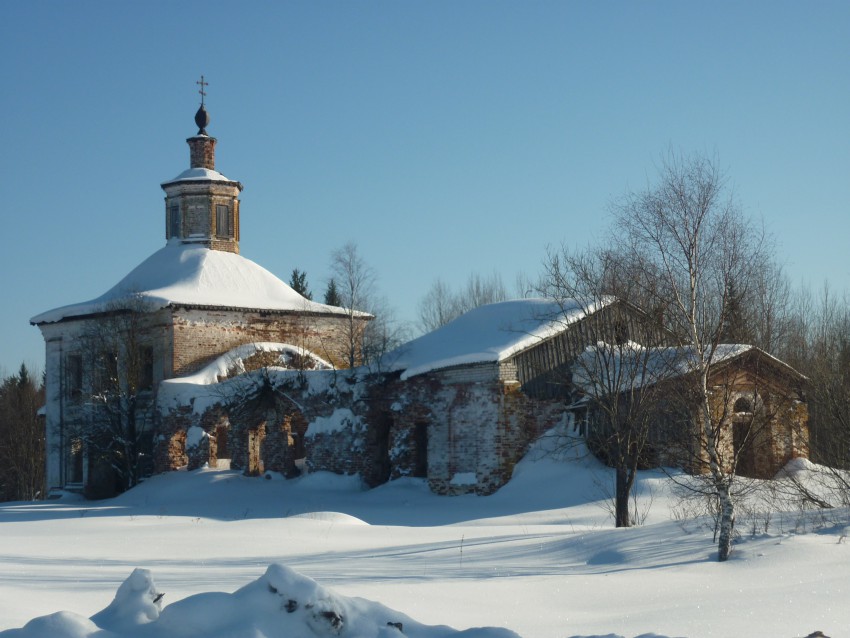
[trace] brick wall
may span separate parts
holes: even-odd
[[[172,432],[194,422],[202,423],[208,433],[213,434],[225,411],[229,416],[228,444],[231,455],[231,467],[253,475],[269,469],[292,474],[295,460],[304,455],[308,470],[360,475],[367,485],[374,486],[394,477],[425,476],[431,489],[439,494],[490,494],[509,481],[515,464],[522,456],[534,438],[560,421],[564,410],[561,402],[533,400],[521,393],[518,384],[506,384],[494,378],[495,366],[489,367],[489,381],[457,381],[465,376],[456,369],[448,373],[432,373],[401,382],[395,374],[361,376],[352,381],[348,374],[331,371],[308,371],[301,375],[286,372],[273,379],[270,399],[257,408],[248,392],[235,393],[236,403],[210,408],[217,415],[187,418],[185,411],[175,410],[165,419],[163,429]],[[309,425],[331,417],[335,427],[316,427],[307,435]],[[481,378],[481,369],[470,371],[470,377]],[[224,383],[245,383],[238,377]],[[175,440],[173,433],[164,440]]]
[[[347,318],[342,315],[307,315],[296,312],[271,313],[230,310],[206,310],[181,308],[174,310],[172,327],[174,344],[173,367],[175,376],[180,376],[196,371],[217,357],[242,344],[254,342],[279,342],[305,348],[339,367],[345,367],[347,363],[344,356],[347,340]]]

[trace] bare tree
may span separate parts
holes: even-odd
[[[44,488],[45,448],[44,423],[36,415],[44,400],[44,384],[37,384],[23,363],[17,375],[6,377],[0,386],[0,500],[34,500],[42,497]]]
[[[579,304],[591,325],[587,327],[598,338],[571,365],[572,384],[577,388],[576,403],[586,407],[588,417],[586,437],[589,447],[613,468],[615,477],[614,504],[615,526],[630,527],[636,519],[636,512],[630,510],[631,495],[639,467],[647,461],[649,436],[662,379],[668,370],[650,367],[658,361],[653,348],[661,343],[662,332],[653,317],[629,305],[627,311],[596,312],[599,308],[613,300],[612,294],[629,280],[622,277],[625,263],[614,258],[611,250],[591,250],[575,252],[563,247],[558,251],[550,250],[544,265],[545,276],[543,293],[557,301],[566,317]]]
[[[365,327],[361,349],[362,364],[379,371],[384,362],[384,356],[404,343],[411,338],[411,332],[408,324],[399,320],[394,309],[383,296],[375,295],[369,300],[368,312],[374,317]]]
[[[355,243],[349,242],[342,247],[333,251],[331,255],[331,265],[332,279],[338,292],[341,305],[347,312],[347,321],[344,338],[344,348],[343,357],[351,369],[362,362],[362,348],[366,322],[364,316],[375,291],[376,274],[361,256]]]
[[[140,295],[130,301],[110,308],[100,316],[87,322],[78,342],[81,361],[88,372],[86,382],[79,394],[80,417],[66,424],[69,438],[77,441],[85,448],[89,466],[89,494],[95,497],[109,496],[135,486],[148,471],[151,460],[154,400],[153,356],[154,352],[148,333],[149,307]]]
[[[447,284],[441,279],[436,279],[426,294],[419,303],[419,323],[423,332],[430,332],[448,323],[460,315],[455,296]]]
[[[808,389],[811,440],[810,459],[826,467],[829,483],[847,494],[836,494],[838,502],[850,502],[850,480],[845,472],[850,469],[850,302],[846,296],[836,295],[825,284],[816,301],[808,291],[803,291],[800,297],[794,323],[796,330],[788,344],[790,357],[794,357],[795,363],[809,378]]]
[[[499,274],[494,272],[489,276],[483,276],[478,273],[471,273],[462,288],[455,293],[443,280],[437,279],[433,284],[419,304],[419,323],[423,332],[428,332],[436,329],[471,310],[480,306],[506,300],[508,296],[506,289]]]
[[[378,293],[376,272],[364,261],[353,241],[332,252],[331,261],[332,282],[338,295],[341,307],[346,308],[347,318],[344,340],[343,358],[350,368],[360,365],[378,365],[383,355],[402,343],[408,335],[407,327],[395,318],[395,314],[385,298]]]
[[[730,308],[730,286],[746,297],[750,294],[757,266],[764,261],[766,253],[764,233],[742,215],[726,188],[726,180],[713,160],[700,156],[683,157],[671,153],[663,162],[657,184],[644,191],[628,194],[615,207],[617,236],[630,255],[630,261],[639,267],[641,275],[652,274],[653,286],[642,291],[664,310],[663,319],[682,348],[688,347],[692,354],[691,388],[697,406],[701,448],[708,461],[708,476],[720,507],[720,528],[718,542],[718,559],[724,562],[730,554],[735,516],[734,492],[735,467],[723,464],[721,437],[722,422],[712,407],[709,380]]]

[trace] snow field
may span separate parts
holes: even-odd
[[[87,619],[107,606],[136,567],[149,570],[164,609],[185,599],[222,603],[209,592],[236,592],[257,582],[274,563],[314,581],[348,606],[349,621],[369,623],[369,633],[326,634],[346,636],[382,635],[391,612],[405,619],[405,635],[442,636],[447,628],[500,627],[528,638],[548,638],[591,635],[792,638],[820,629],[833,638],[850,634],[850,607],[847,603],[850,542],[843,539],[848,512],[803,515],[793,510],[773,512],[769,533],[752,535],[743,516],[739,521],[740,537],[728,564],[716,564],[711,532],[702,521],[674,522],[668,479],[656,472],[642,474],[641,489],[654,495],[645,526],[615,530],[602,500],[611,472],[591,460],[556,461],[548,456],[521,462],[513,480],[494,496],[437,497],[419,480],[405,479],[365,492],[356,478],[317,474],[289,481],[247,478],[230,471],[179,472],[155,477],[121,497],[103,502],[72,501],[0,505],[0,630],[21,627],[32,619],[68,609],[67,618]],[[231,629],[204,629],[204,636],[275,636],[274,627],[249,631],[237,623],[253,621],[233,611]],[[461,635],[500,636],[512,634],[493,629]],[[310,628],[302,615],[303,636],[323,635]],[[278,605],[265,611],[291,619]],[[78,636],[92,636],[90,629],[79,629]]]

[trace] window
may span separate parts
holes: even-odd
[[[153,348],[150,346],[140,346],[138,354],[138,377],[137,382],[138,386],[138,390],[142,391],[151,390],[153,387]]]
[[[65,381],[66,385],[66,396],[75,401],[79,400],[82,394],[82,355],[69,355],[66,359]]]
[[[736,413],[751,413],[753,410],[752,402],[749,398],[745,397],[741,397],[736,400],[733,410]]]
[[[220,237],[233,237],[233,224],[229,206],[220,204],[216,205],[216,235]]]
[[[179,206],[178,204],[171,204],[169,210],[169,238],[174,237],[181,237],[181,224]]]

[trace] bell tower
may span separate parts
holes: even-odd
[[[239,253],[239,221],[240,203],[238,197],[243,188],[240,182],[231,180],[215,170],[215,149],[217,140],[206,133],[211,118],[205,107],[205,88],[208,84],[201,75],[200,86],[201,104],[194,117],[198,130],[196,135],[187,139],[190,150],[190,167],[173,179],[160,185],[165,192],[166,240],[187,243],[198,243],[211,249]]]

